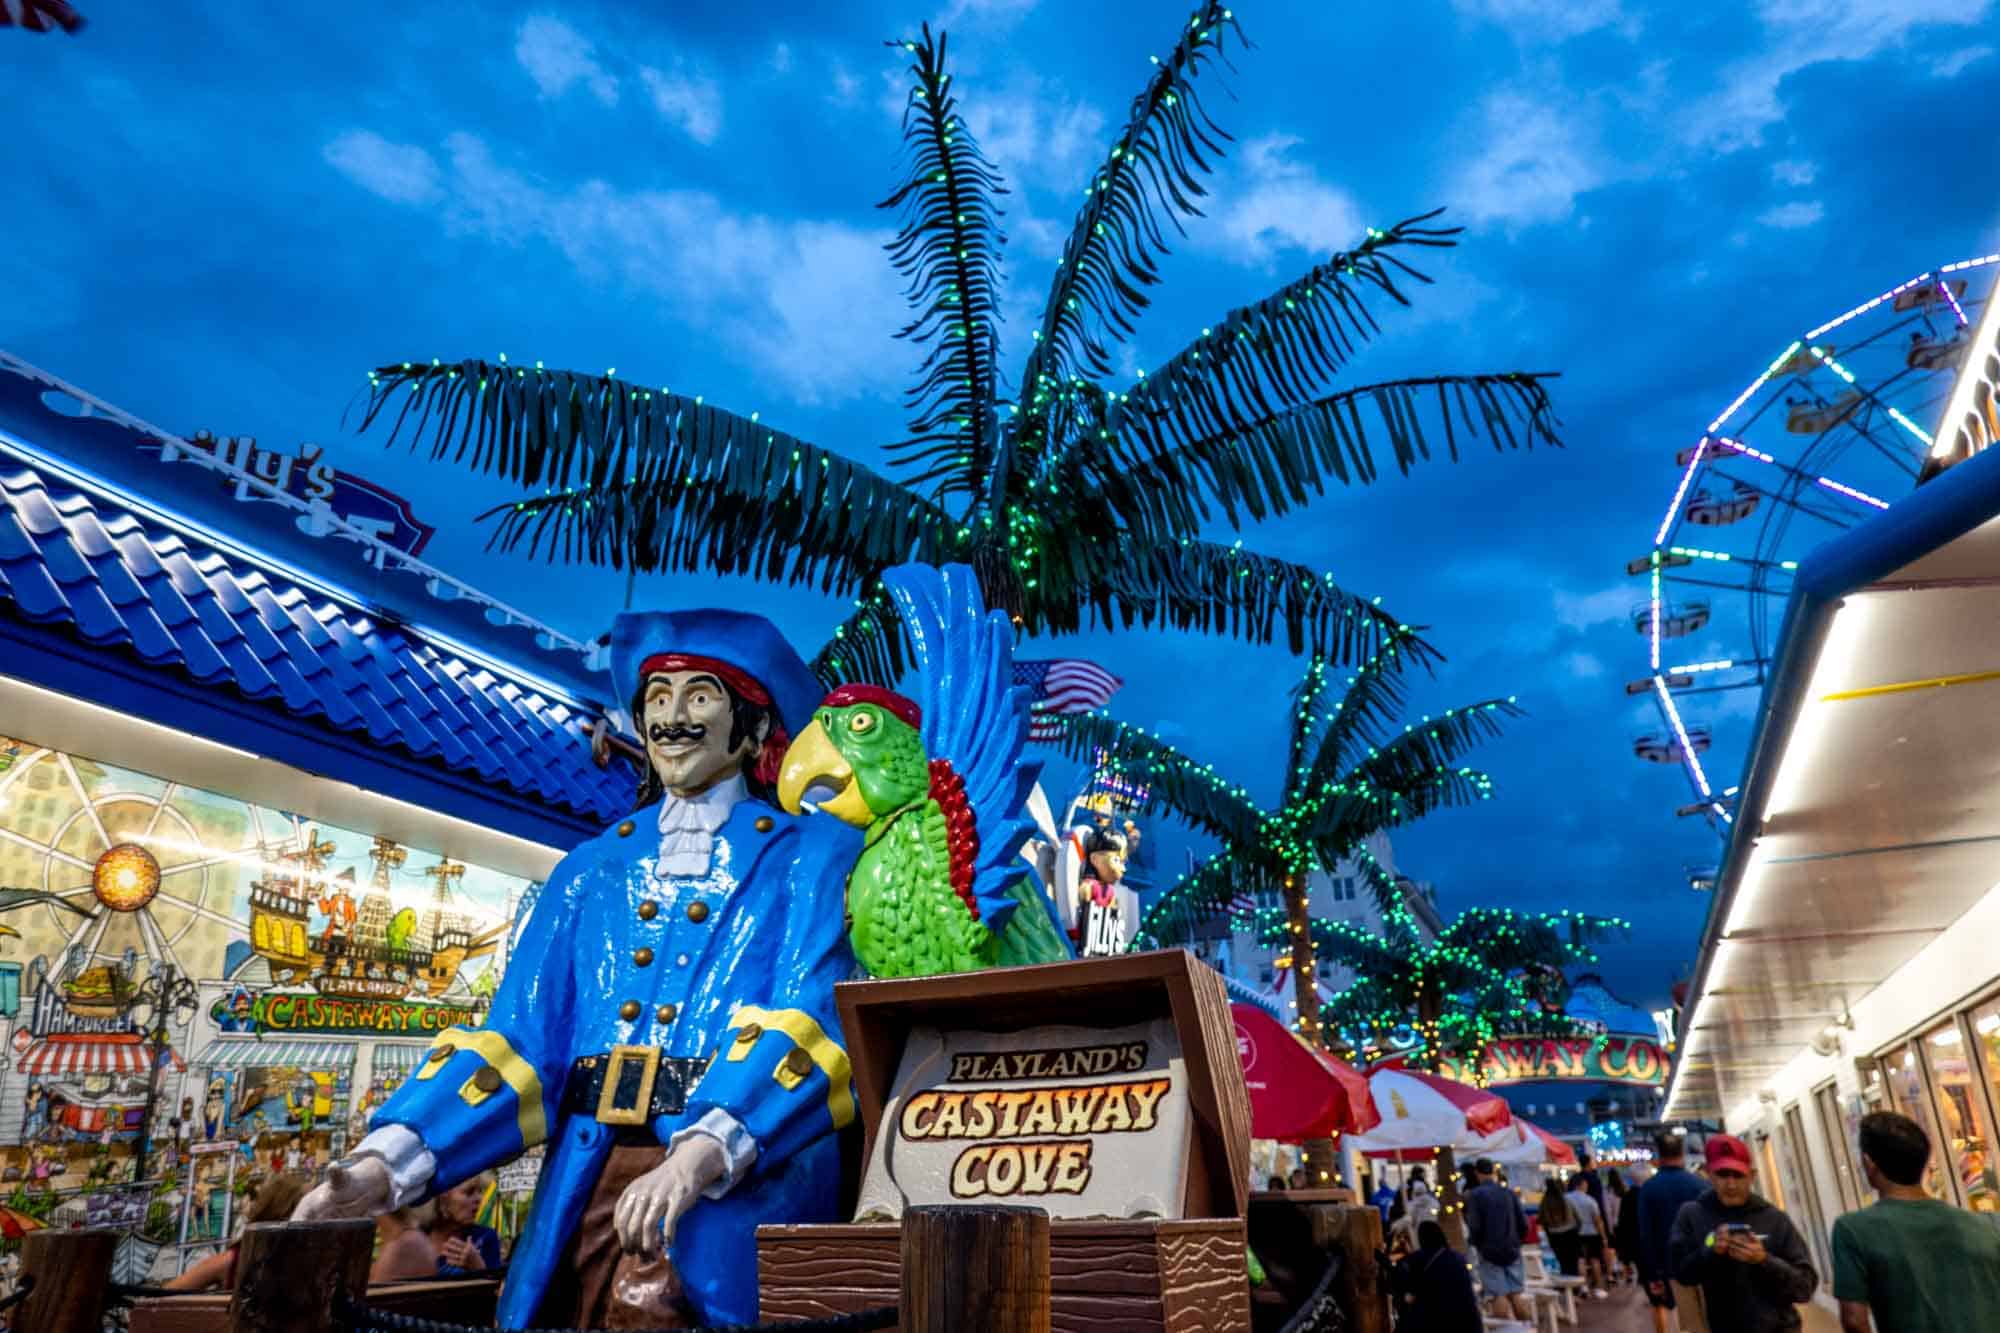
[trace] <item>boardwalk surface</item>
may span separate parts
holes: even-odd
[[[1579,1322],[1573,1333],[1652,1333],[1653,1326],[1643,1290],[1627,1286],[1613,1289],[1608,1299],[1583,1303],[1579,1309]],[[1814,1307],[1807,1307],[1803,1310],[1805,1333],[1838,1333],[1838,1318]],[[1563,1333],[1572,1333],[1571,1325],[1562,1325]]]

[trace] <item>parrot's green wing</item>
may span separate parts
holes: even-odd
[[[1064,961],[1074,957],[1069,942],[1060,932],[1035,880],[1030,877],[1016,882],[1009,891],[1023,909],[1013,913],[999,941],[997,962],[1001,967]]]

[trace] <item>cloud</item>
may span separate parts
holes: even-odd
[[[697,142],[705,145],[713,143],[722,130],[722,99],[720,89],[713,80],[697,73],[690,73],[678,64],[671,74],[652,67],[641,68],[641,76],[657,112]]]
[[[830,99],[841,104],[850,104],[858,97],[861,81],[842,64],[836,63],[831,66],[831,78],[832,88],[829,94]]]
[[[1971,65],[1993,54],[1994,48],[1988,45],[1980,45],[1957,50],[1935,61],[1932,67],[1933,76],[1943,79],[1953,79]]]
[[[1800,229],[1817,224],[1824,216],[1824,206],[1819,200],[1807,201],[1792,201],[1769,209],[1759,215],[1758,222],[1764,226],[1783,230]]]
[[[1816,176],[1816,166],[1812,161],[1792,160],[1784,160],[1773,164],[1771,170],[1772,179],[1780,184],[1802,187],[1812,184]]]
[[[1558,623],[1571,629],[1586,630],[1602,625],[1627,620],[1634,606],[1644,600],[1645,594],[1629,584],[1615,584],[1587,594],[1574,594],[1558,589],[1553,591],[1554,613]]]
[[[1191,237],[1241,263],[1263,267],[1288,250],[1323,254],[1356,243],[1366,226],[1353,197],[1321,180],[1312,167],[1290,156],[1303,142],[1298,136],[1276,132],[1245,142],[1234,181],[1225,188],[1226,205],[1212,213],[1213,225],[1191,228]]]
[[[1491,23],[1504,29],[1521,42],[1554,44],[1608,26],[1629,24],[1617,0],[1453,0],[1453,8],[1466,17]]]
[[[774,48],[770,62],[771,67],[774,72],[781,75],[788,74],[793,66],[793,53],[788,43],[778,42]]]
[[[1518,92],[1504,91],[1489,95],[1481,109],[1480,149],[1460,167],[1454,203],[1476,223],[1501,223],[1514,226],[1565,220],[1573,213],[1577,196],[1603,183],[1604,176],[1587,144],[1591,137],[1572,114]]]
[[[1031,75],[1011,81],[1006,87],[965,105],[963,115],[981,148],[1010,181],[1047,188],[1072,196],[1085,187],[1087,175],[1107,149],[1104,114],[1089,103],[1069,96],[1060,86]]]
[[[1604,663],[1596,656],[1587,652],[1577,651],[1567,655],[1564,660],[1564,665],[1572,676],[1581,679],[1594,679],[1602,676],[1605,672]]]
[[[618,103],[619,81],[598,63],[592,43],[564,21],[547,15],[527,18],[517,30],[515,57],[545,98],[558,98],[577,83],[583,83],[594,98],[607,107]]]
[[[498,160],[485,139],[459,132],[446,139],[447,171],[441,173],[445,223],[451,232],[511,247],[538,241],[558,250],[585,282],[657,298],[661,321],[719,337],[757,367],[762,379],[795,403],[815,404],[892,391],[905,379],[908,364],[882,352],[904,317],[896,280],[880,249],[887,234],[832,222],[787,220],[730,211],[717,197],[699,190],[625,190],[599,179],[557,189]],[[385,144],[400,154],[423,153],[412,146]]]
[[[1765,34],[1757,54],[1724,67],[1720,91],[1691,101],[1686,134],[1691,143],[1725,153],[1760,144],[1764,130],[1784,119],[1785,109],[1778,93],[1788,76],[1822,63],[1864,60],[1904,44],[1916,29],[1934,26],[1972,26],[1984,22],[1993,0],[1849,0],[1837,6],[1812,5],[1796,0],[1762,0],[1757,9]]]
[[[321,154],[329,164],[363,188],[393,203],[415,204],[432,202],[443,196],[438,165],[428,152],[417,146],[395,144],[370,131],[352,129],[326,143]]]
[[[1023,18],[1036,7],[1038,0],[948,0],[938,20],[941,25],[968,19],[1004,26]]]

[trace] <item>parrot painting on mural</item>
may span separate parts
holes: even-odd
[[[846,904],[850,939],[857,959],[874,978],[904,977],[1064,960],[1073,955],[1050,901],[1027,876],[1019,852],[1034,827],[1022,810],[1041,765],[1024,761],[1029,692],[1012,684],[1012,626],[1005,615],[987,611],[971,568],[905,565],[883,575],[911,640],[917,673],[914,697],[865,683],[841,686],[827,696],[785,755],[777,790],[783,808],[797,813],[804,801],[865,831],[864,845],[848,881]]]

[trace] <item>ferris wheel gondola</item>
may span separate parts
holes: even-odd
[[[1733,791],[1711,779],[1712,768],[1734,778],[1755,709],[1722,705],[1711,718],[1690,718],[1683,708],[1697,697],[1761,689],[1766,680],[1781,619],[1801,557],[1911,491],[1935,471],[1933,434],[2000,264],[1998,253],[1948,264],[1918,275],[1809,329],[1787,343],[1754,380],[1674,453],[1676,480],[1646,553],[1626,564],[1628,574],[1648,579],[1647,600],[1632,615],[1633,628],[1646,643],[1645,676],[1627,683],[1626,693],[1650,695],[1666,729],[1634,741],[1635,757],[1681,767],[1696,798],[1680,812],[1702,814],[1721,832],[1732,818]],[[1676,585],[1702,591],[1699,601],[1682,594]]]

